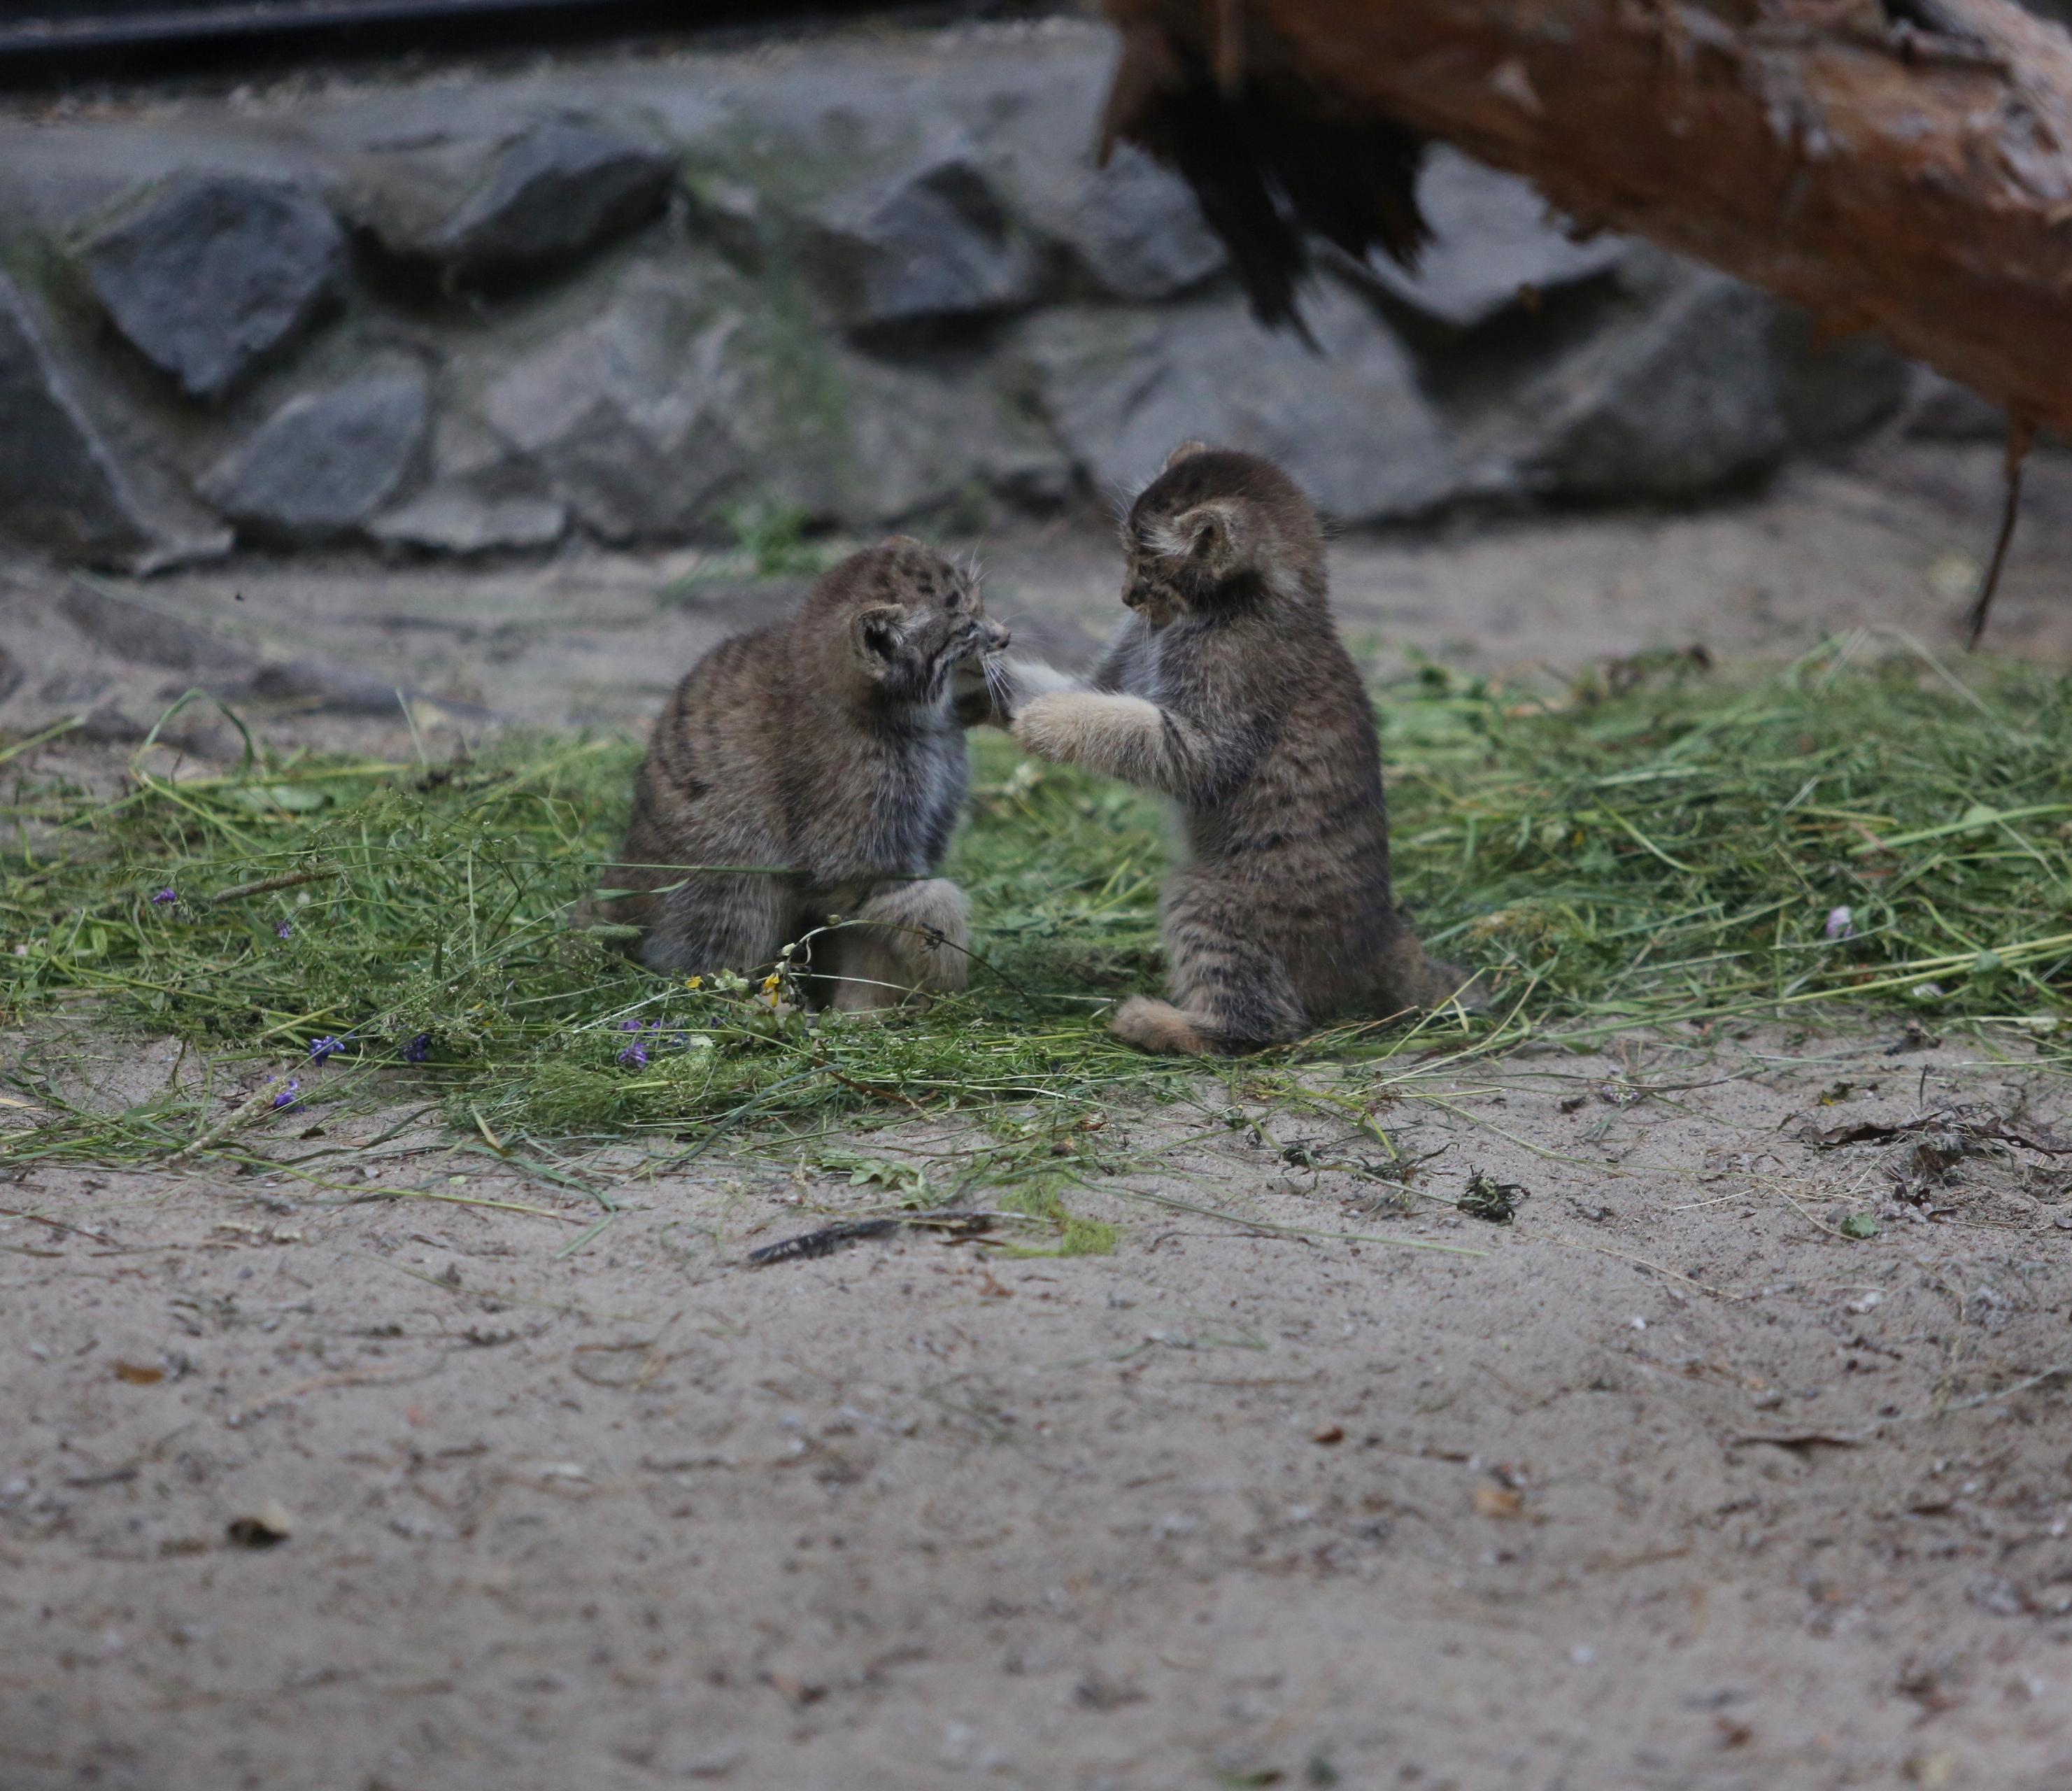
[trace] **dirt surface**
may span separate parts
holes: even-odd
[[[2072,1365],[2072,1159],[1991,1143],[1922,1184],[1914,1136],[1823,1150],[1797,1136],[1968,1101],[2033,1120],[2058,1097],[2016,1064],[1760,1034],[1602,1060],[1530,1056],[1482,1073],[1433,1064],[1382,1095],[1375,1120],[1420,1167],[1408,1196],[1358,1165],[1387,1158],[1375,1137],[1320,1122],[1252,1133],[1243,1083],[1196,1107],[1050,1120],[1122,1243],[1114,1257],[1016,1260],[914,1233],[758,1270],[745,1254],[854,1204],[845,1178],[745,1163],[658,1175],[623,1157],[583,1171],[620,1216],[586,1243],[597,1201],[514,1166],[408,1134],[345,1165],[335,1189],[266,1175],[35,1175],[6,1192],[0,1394],[10,1417],[0,1499],[0,1633],[10,1786],[789,1785],[2062,1785],[2072,1766],[2072,1507],[2064,1369]],[[965,1137],[909,1126],[869,1140],[872,1152],[952,1177]],[[1507,1227],[1456,1211],[1473,1169],[1523,1189]],[[239,1547],[224,1526],[280,1506],[293,1534],[271,1549]]]
[[[0,726],[25,734],[85,713],[90,733],[117,745],[140,739],[169,703],[195,686],[228,690],[261,734],[281,742],[408,752],[414,744],[393,694],[408,694],[421,736],[446,748],[502,723],[643,732],[681,671],[722,636],[779,615],[804,587],[798,580],[739,578],[709,553],[610,554],[577,547],[553,559],[458,571],[446,565],[248,561],[145,581],[70,578],[31,566],[0,566]],[[1701,642],[1722,657],[1785,658],[1850,628],[1906,631],[1938,652],[1951,649],[1998,512],[2000,451],[1893,443],[1864,451],[1853,464],[1794,466],[1762,495],[1696,511],[1454,521],[1437,529],[1348,537],[1331,550],[1334,601],[1349,644],[1379,673],[1420,653],[1490,672],[1544,667],[1568,675],[1605,656]],[[1067,661],[1090,657],[1119,617],[1117,557],[1111,539],[1078,516],[980,542],[991,611],[1013,623],[1025,646]],[[2072,455],[2041,454],[2029,469],[2023,520],[1987,644],[2005,655],[2072,662],[2072,608],[2063,602],[2062,567],[2072,561]],[[213,751],[235,747],[228,727],[191,707],[170,731]],[[286,694],[250,694],[253,664],[298,668]]]
[[[1296,1115],[1244,1069],[1168,1109],[982,1114],[972,1124],[1052,1131],[1079,1211],[1120,1227],[1115,1255],[1035,1258],[913,1229],[760,1269],[746,1253],[856,1208],[858,1191],[817,1159],[839,1144],[954,1182],[978,1134],[948,1121],[816,1143],[793,1163],[614,1150],[517,1161],[393,1114],[273,1117],[249,1141],[297,1170],[32,1171],[0,1186],[0,1788],[72,1788],[933,1786],[1792,1787],[1906,1783],[2042,1791],[2072,1784],[2072,1176],[2065,1092],[2016,1038],[1735,1030],[1465,1064],[1437,1056],[1312,1078],[1372,1120]],[[1788,654],[1827,625],[1898,624],[1942,647],[1990,485],[1991,452],[1799,471],[1769,496],[1704,514],[1514,523],[1339,546],[1341,610],[1377,664],[1420,649],[1496,669],[1703,639],[1720,653]],[[428,751],[499,723],[635,727],[701,644],[782,599],[783,587],[708,582],[659,598],[691,562],[582,557],[462,576],[372,566],[203,573],[100,593],[275,663],[314,654],[403,686]],[[63,584],[23,567],[0,604],[0,643],[25,673],[0,718],[13,731],[92,706],[97,743],[20,762],[105,762],[195,677],[193,636],[139,636],[131,611],[66,611]],[[1112,604],[1113,563],[1096,537],[1065,531],[995,545],[993,603],[1062,652],[1091,643]],[[175,1052],[44,1023],[11,1042],[112,1101],[194,1073]],[[1997,637],[2006,650],[2072,658],[2072,628],[2045,577],[2058,526],[2049,471]],[[401,715],[322,709],[320,696],[240,705],[271,738],[408,751]],[[187,751],[221,750],[221,724],[201,718]]]

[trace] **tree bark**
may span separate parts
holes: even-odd
[[[1175,109],[1223,106],[1249,113],[1254,143],[1365,130],[1445,138],[1485,162],[1525,176],[1581,229],[1615,228],[1647,237],[1802,303],[1836,336],[1870,328],[2027,420],[2072,433],[2072,37],[2003,0],[1104,0],[1124,35],[1108,127],[1178,163],[1199,190],[1229,183],[1174,151]],[[1270,148],[1264,183],[1278,207],[1343,242],[1409,253],[1389,157]],[[1304,220],[1302,168],[1331,183],[1318,155],[1375,188],[1369,224],[1346,225],[1346,194]],[[1197,121],[1192,138],[1215,143],[1240,135]]]

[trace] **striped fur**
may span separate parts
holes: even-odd
[[[1161,905],[1171,1001],[1134,998],[1117,1013],[1116,1032],[1142,1048],[1189,1054],[1291,1041],[1318,1024],[1349,1016],[1387,1016],[1452,998],[1468,978],[1429,957],[1404,926],[1392,900],[1387,820],[1374,716],[1359,675],[1338,638],[1329,608],[1321,533],[1309,503],[1280,470],[1252,456],[1189,445],[1134,504],[1124,529],[1128,569],[1123,601],[1133,612],[1088,690],[1038,694],[1015,710],[1013,732],[1029,751],[1159,791],[1179,809],[1187,857],[1170,877]]]
[[[965,799],[969,774],[961,723],[968,669],[1008,646],[1007,632],[987,619],[973,578],[919,542],[902,536],[849,558],[821,578],[793,619],[723,641],[685,676],[657,723],[639,777],[622,859],[606,876],[623,894],[601,905],[606,918],[643,929],[635,950],[646,965],[664,974],[761,973],[787,944],[806,940],[811,997],[846,1009],[886,1006],[913,992],[963,987],[968,937],[968,904],[956,885],[935,878]]]

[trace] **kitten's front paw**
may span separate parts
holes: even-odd
[[[1071,692],[1054,692],[1033,696],[1017,707],[1010,723],[1010,733],[1024,750],[1036,756],[1059,762],[1067,762],[1073,744],[1082,731],[1077,714],[1084,700]]]

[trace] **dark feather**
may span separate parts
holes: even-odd
[[[905,1222],[898,1217],[841,1223],[757,1249],[749,1254],[748,1262],[758,1266],[791,1261],[828,1256],[844,1244],[864,1238],[886,1235],[898,1229]]]
[[[1415,192],[1424,143],[1414,131],[1392,121],[1331,117],[1308,89],[1290,77],[1245,76],[1230,91],[1219,84],[1207,59],[1192,47],[1141,31],[1127,39],[1108,106],[1103,152],[1118,138],[1133,142],[1189,182],[1207,223],[1225,244],[1256,315],[1269,327],[1290,326],[1315,346],[1301,319],[1296,289],[1312,266],[1305,232],[1314,233],[1357,260],[1378,249],[1409,268],[1431,235]]]
[[[927,1213],[843,1222],[788,1238],[750,1252],[746,1262],[758,1266],[826,1257],[851,1241],[890,1235],[904,1226],[926,1227],[956,1237],[977,1236],[990,1229],[998,1215],[990,1212],[960,1210]]]

